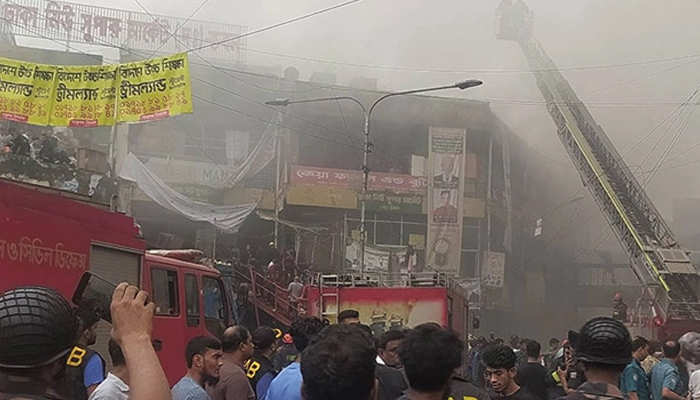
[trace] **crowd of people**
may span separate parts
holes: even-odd
[[[547,400],[559,398],[569,400],[700,400],[700,373],[696,364],[700,359],[700,333],[689,333],[677,341],[670,340],[660,344],[660,354],[654,344],[641,337],[633,338],[622,322],[606,316],[587,321],[578,332],[571,331],[563,342],[552,337],[545,355],[538,341],[511,337],[508,343],[498,338],[476,338],[469,343],[470,351],[454,331],[434,323],[424,323],[411,328],[390,330],[375,338],[370,327],[361,323],[359,312],[343,309],[334,325],[315,317],[299,317],[285,333],[264,325],[252,331],[241,325],[228,327],[220,337],[202,336],[192,338],[183,351],[187,373],[170,388],[151,341],[154,304],[147,301],[148,294],[124,282],[115,289],[111,309],[113,322],[109,351],[112,367],[108,372],[103,357],[90,348],[96,340],[97,317],[73,307],[55,290],[39,287],[17,288],[0,295],[0,399],[184,400]]]
[[[54,130],[47,128],[40,130],[32,130],[23,126],[18,128],[11,125],[5,133],[0,130],[0,152],[7,154],[11,154],[31,158],[45,164],[75,167],[77,155],[76,151],[80,144],[70,129]]]

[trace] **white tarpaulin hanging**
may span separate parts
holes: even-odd
[[[124,160],[119,176],[124,179],[136,182],[141,190],[158,204],[167,209],[182,215],[193,221],[207,222],[228,233],[236,233],[247,216],[255,210],[255,204],[251,204],[236,206],[219,206],[193,201],[172,189],[163,181],[145,166],[137,157],[130,153]]]

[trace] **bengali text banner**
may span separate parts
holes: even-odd
[[[160,119],[185,113],[192,113],[192,96],[187,53],[179,53],[172,56],[120,65],[117,110],[117,122],[140,122]]]
[[[86,127],[106,126],[115,124],[115,109],[118,66],[62,66],[57,68],[56,87],[54,100],[51,112],[50,125],[55,126]]]
[[[23,62],[8,59],[0,58],[0,118],[35,125],[44,125],[48,124],[57,67]]]

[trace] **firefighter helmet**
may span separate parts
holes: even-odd
[[[55,290],[43,287],[21,287],[7,291],[0,296],[0,367],[16,369],[28,369],[47,365],[66,355],[76,343],[81,326],[81,322],[67,301]]]
[[[620,301],[623,300],[623,297],[621,293],[616,293],[614,296],[614,300],[616,301]]]
[[[596,317],[586,322],[581,328],[579,332],[569,331],[568,336],[574,350],[576,360],[592,363],[597,363],[611,365],[627,365],[631,360],[631,337],[629,331],[621,322],[608,317]]]

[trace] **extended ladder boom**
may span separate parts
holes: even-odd
[[[658,317],[665,321],[669,319],[700,319],[700,275],[685,251],[678,243],[670,229],[607,136],[538,42],[532,35],[532,14],[522,1],[503,0],[498,11],[497,32],[499,39],[518,41],[536,78],[537,85],[546,101],[548,110],[557,127],[557,132],[568,153],[613,230],[632,260],[632,268],[642,284],[656,300],[654,308]]]

